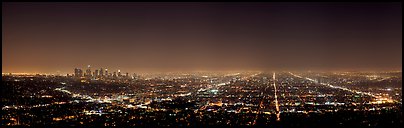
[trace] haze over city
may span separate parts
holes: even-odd
[[[1,117],[0,126],[45,127],[225,127],[256,127],[303,128],[324,127],[359,128],[366,127],[401,128],[404,122],[402,116],[402,3],[323,3],[319,2],[301,3],[297,2],[275,3],[202,3],[198,2],[188,3],[183,2],[167,3],[163,2],[143,3],[88,2],[30,3],[7,2],[2,4],[2,52]]]
[[[73,73],[73,68],[84,68],[88,65],[99,68],[106,68],[128,72],[164,70],[174,71],[193,70],[401,70],[402,64],[402,10],[401,3],[3,3],[2,15],[2,67],[3,73]]]

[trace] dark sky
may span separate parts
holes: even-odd
[[[120,69],[125,72],[134,72],[142,70],[157,70],[161,69],[184,70],[243,70],[260,69],[265,70],[316,69],[337,70],[368,69],[390,69],[401,70],[402,64],[402,8],[401,3],[291,3],[286,3],[3,3],[2,18],[2,72],[31,72],[54,73],[58,71],[65,73],[72,73],[75,67],[85,68],[89,64],[96,68],[106,67],[112,70]]]

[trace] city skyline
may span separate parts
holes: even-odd
[[[124,70],[130,72],[148,71],[239,70],[389,70],[402,70],[402,36],[402,24],[401,3],[9,3],[5,2],[3,6],[3,13],[2,67],[3,73],[71,73],[71,69],[85,65],[95,65]]]
[[[314,127],[372,127],[401,128],[404,122],[402,115],[402,3],[396,2],[383,3],[289,2],[258,3],[238,2],[229,3],[219,2],[132,2],[100,2],[96,3],[82,2],[50,2],[32,3],[3,2],[2,16],[2,72],[1,101],[2,117],[1,126],[44,127],[237,127],[285,127],[289,128]]]

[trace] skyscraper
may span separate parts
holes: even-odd
[[[137,78],[137,74],[135,73],[133,73],[132,79],[136,79]]]
[[[103,68],[100,68],[99,72],[99,76],[102,77],[104,76],[104,72]]]
[[[93,77],[97,78],[99,76],[98,73],[99,75],[99,70],[96,69],[93,74]]]
[[[113,77],[116,78],[117,77],[116,72],[113,72]]]
[[[77,77],[82,77],[83,75],[83,73],[81,69],[75,68],[74,71],[74,76]]]
[[[86,71],[86,77],[91,77],[92,76],[91,72],[91,68],[89,64],[88,67]]]
[[[118,77],[121,77],[122,76],[120,70],[118,68]]]
[[[108,79],[109,76],[108,69],[106,67],[105,72],[105,74]]]
[[[78,74],[78,69],[76,67],[74,70],[74,76],[76,76],[77,78]]]

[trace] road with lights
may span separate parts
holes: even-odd
[[[276,82],[276,75],[274,71],[273,75],[273,79],[274,83],[273,82],[274,90],[275,101],[276,111],[277,121],[280,121],[280,111],[277,97],[277,93]]]
[[[356,90],[350,89],[345,87],[337,86],[326,83],[320,83],[316,80],[307,77],[303,77],[292,73],[293,72],[288,72],[292,75],[296,77],[308,80],[313,82],[318,83],[322,85],[337,89],[341,89],[342,90],[347,91],[358,94],[362,94],[365,95],[370,96],[376,99],[376,101],[374,102],[372,102],[372,104],[389,103],[394,102],[394,100],[388,97],[377,96],[369,92],[364,92]]]

